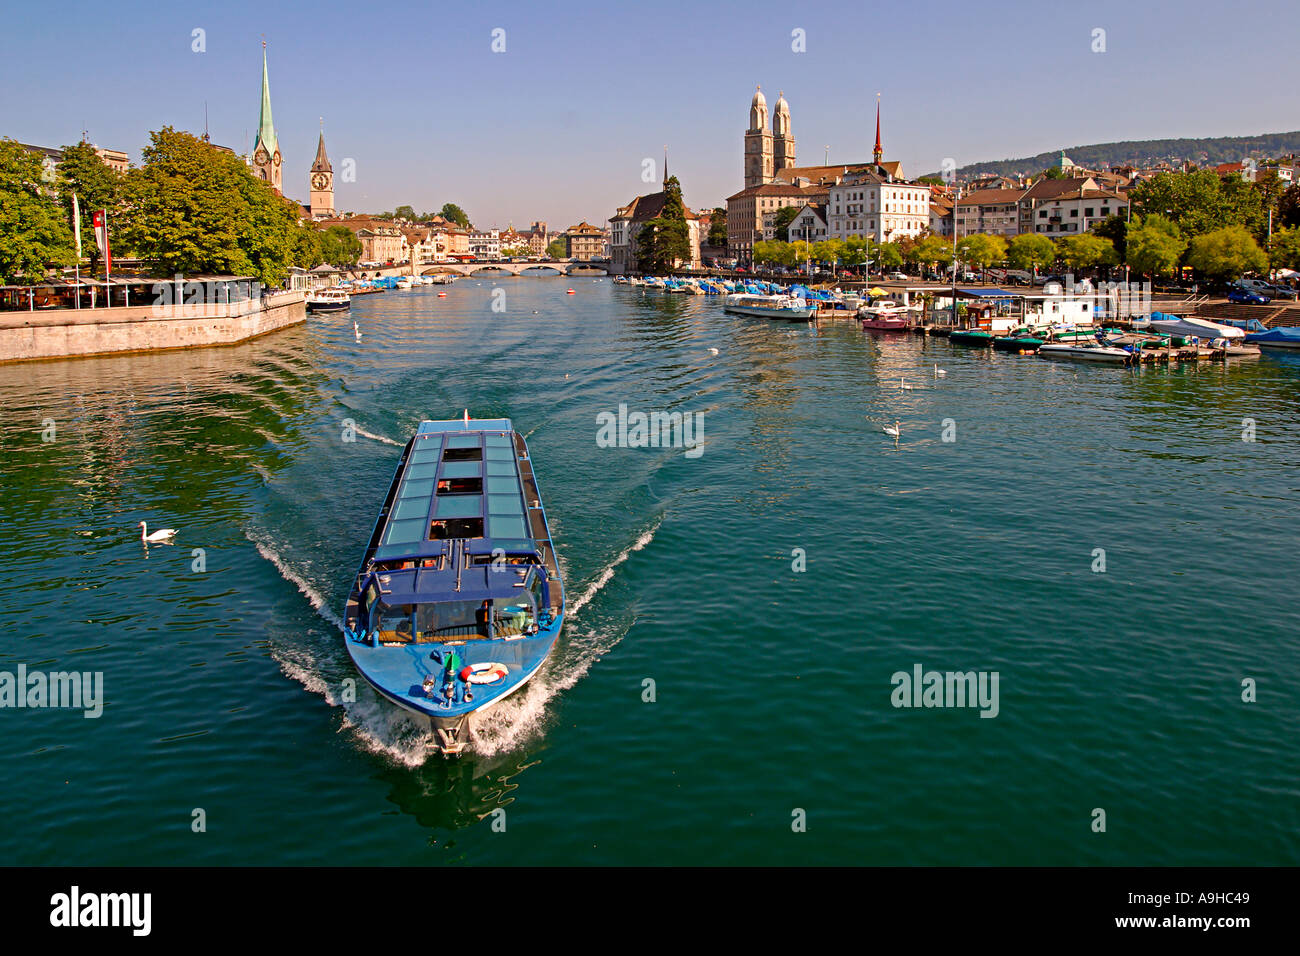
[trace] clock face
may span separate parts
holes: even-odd
[[[255,152],[254,161],[258,164],[266,164],[270,158],[264,148],[260,148]]]
[[[313,188],[319,191],[323,191],[327,188],[328,182],[327,177],[322,173],[317,173],[312,176],[311,181]]]
[[[277,149],[274,155],[274,162],[277,167],[281,164],[281,155],[279,150]]]

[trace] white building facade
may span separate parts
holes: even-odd
[[[889,242],[920,235],[930,227],[931,190],[928,185],[895,181],[876,172],[865,171],[851,174],[830,188],[826,209],[827,232],[830,238],[869,237],[878,242]]]

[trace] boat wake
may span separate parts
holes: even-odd
[[[651,526],[607,565],[568,608],[568,636],[542,668],[517,695],[507,699],[478,718],[472,728],[470,739],[475,754],[492,756],[520,745],[542,730],[548,713],[547,705],[552,698],[576,685],[602,656],[609,653],[622,639],[636,621],[607,621],[576,627],[573,620],[613,578],[618,567],[651,542],[663,521],[660,515]]]
[[[363,429],[359,426],[354,426],[354,430],[357,434],[375,441],[397,447],[404,447],[404,443],[396,441],[381,435],[371,433]]]
[[[310,629],[288,641],[272,640],[271,655],[284,674],[343,713],[340,732],[348,732],[362,749],[411,768],[421,766],[430,756],[428,727],[379,697],[355,671],[338,641],[343,621],[329,609],[322,591],[261,536],[248,531],[244,534],[266,560],[305,597],[316,614],[332,626],[328,634]],[[474,754],[487,757],[514,749],[544,730],[549,712],[548,703],[557,695],[575,686],[598,660],[617,645],[635,621],[597,620],[577,626],[574,618],[611,582],[620,566],[651,543],[663,520],[661,515],[627,547],[616,555],[569,606],[568,633],[541,669],[519,692],[474,719],[469,740]]]

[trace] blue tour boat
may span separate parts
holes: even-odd
[[[559,568],[526,443],[507,419],[470,420],[468,411],[460,421],[424,421],[406,445],[350,592],[343,617],[345,646],[358,671],[381,696],[430,724],[432,747],[445,755],[462,752],[470,735],[470,719],[519,690],[541,667],[562,629],[565,605]]]

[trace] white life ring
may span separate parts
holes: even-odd
[[[481,663],[472,665],[472,672],[468,679],[469,683],[479,685],[493,684],[505,678],[509,672],[508,668],[502,663]]]

